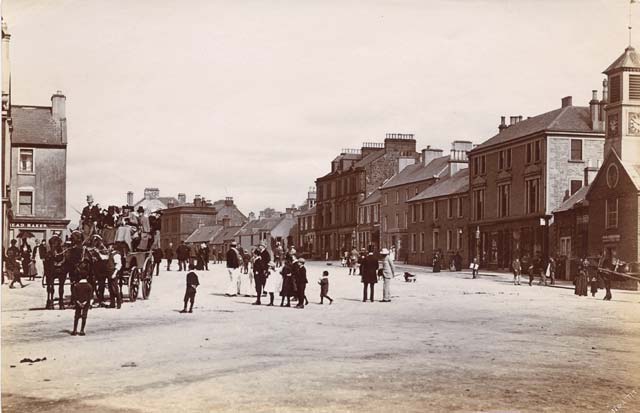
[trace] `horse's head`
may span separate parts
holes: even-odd
[[[71,233],[70,237],[72,245],[80,245],[83,243],[84,237],[83,233],[81,231],[75,230]]]

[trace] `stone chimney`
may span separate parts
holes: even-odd
[[[233,206],[234,204],[234,202],[233,197],[226,197],[224,201],[224,205],[227,206]]]
[[[129,206],[133,206],[134,202],[134,194],[132,191],[128,191],[127,194],[127,205]]]
[[[193,203],[195,207],[202,207],[202,200],[200,195],[195,195]]]
[[[384,143],[378,142],[363,142],[361,149],[361,157],[363,158],[374,152],[376,152],[379,150],[384,149]]]
[[[148,200],[156,199],[159,198],[160,192],[158,188],[145,188],[144,191],[144,198]]]
[[[425,149],[422,150],[422,166],[426,166],[427,165],[433,160],[439,157],[443,156],[443,150],[439,149],[431,148],[429,144]]]
[[[384,143],[384,149],[388,152],[399,152],[401,156],[411,156],[415,154],[416,150],[416,142],[414,134],[393,133],[387,133]]]
[[[178,204],[180,205],[182,205],[186,204],[186,194],[184,193],[178,193]]]
[[[567,96],[561,99],[561,107],[563,108],[572,106],[572,96]]]
[[[599,105],[600,113],[599,118],[600,120],[603,124],[603,131],[605,127],[605,120],[606,116],[605,107],[609,102],[608,82],[609,81],[605,78],[602,83],[602,100],[601,100]]]
[[[506,124],[506,116],[501,116],[501,121],[498,127],[499,131],[500,132],[501,132],[508,127]]]
[[[584,186],[586,186],[593,182],[593,180],[596,176],[597,173],[599,169],[597,166],[593,166],[591,162],[590,161],[588,166],[584,168]]]
[[[66,120],[66,115],[65,108],[66,98],[62,91],[58,90],[55,94],[53,94],[51,98],[52,106],[52,113],[53,119],[57,121]]]
[[[170,200],[169,200],[167,204],[167,208],[174,208],[176,206],[174,201],[172,199]]]
[[[248,218],[250,222],[256,220],[256,216],[254,212],[250,212],[248,216]]]
[[[605,119],[601,118],[602,112],[600,102],[598,99],[598,95],[597,90],[592,90],[592,99],[589,103],[591,119],[591,125],[593,130],[599,132],[604,132],[604,120]]]

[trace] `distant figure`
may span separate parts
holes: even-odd
[[[520,285],[521,279],[521,273],[522,269],[520,261],[518,257],[517,257],[513,260],[512,265],[512,269],[514,276],[514,285]]]
[[[359,258],[359,253],[355,247],[351,251],[349,259],[349,275],[356,275],[357,271],[357,266]]]
[[[305,260],[304,258],[300,258],[297,263],[298,268],[294,272],[296,287],[297,291],[298,303],[296,307],[297,308],[303,309],[305,304],[306,297],[305,296],[305,292],[308,281],[306,274]]]
[[[209,271],[208,264],[209,264],[210,254],[210,250],[206,243],[202,243],[201,245],[200,254],[204,268],[204,270]]]
[[[453,257],[453,264],[454,270],[458,272],[462,270],[462,257],[459,252],[460,251],[456,251],[456,253]]]
[[[170,271],[171,262],[172,262],[174,256],[173,245],[172,243],[169,243],[169,246],[165,249],[164,254],[165,259],[166,257],[167,263],[167,271]]]
[[[329,305],[333,303],[333,299],[332,298],[328,296],[329,286],[329,272],[325,270],[322,275],[321,279],[317,282],[320,286],[320,304],[324,304],[323,303],[324,298],[326,298],[330,301]]]
[[[589,261],[585,258],[580,262],[579,272],[575,282],[575,288],[574,293],[579,296],[588,296],[588,271]]]
[[[10,243],[11,246],[7,249],[6,254],[6,262],[5,267],[11,280],[9,288],[13,288],[13,284],[17,281],[20,285],[22,289],[24,286],[21,281],[20,262],[20,251],[16,245],[18,240],[12,239]]]
[[[549,259],[547,269],[547,276],[550,280],[550,285],[555,285],[555,284],[556,262],[553,256],[550,256]]]
[[[281,271],[282,279],[282,285],[280,295],[282,297],[280,307],[290,307],[290,301],[295,292],[295,283],[293,277],[292,264],[290,265],[285,263]],[[286,306],[284,303],[286,297]]]
[[[75,337],[78,333],[81,337],[85,335],[85,328],[89,309],[91,306],[91,301],[93,297],[93,286],[88,281],[85,273],[82,273],[80,280],[73,286],[74,308],[75,306],[74,324],[72,333]],[[77,331],[78,321],[82,318],[81,329],[79,333]]]
[[[266,306],[273,306],[275,293],[280,291],[280,278],[276,272],[276,265],[273,261],[268,264],[268,269],[265,275],[266,279],[264,288],[264,292],[268,293],[270,300],[269,304]]]
[[[46,240],[41,242],[37,237],[35,241],[36,244],[33,250],[32,256],[32,260],[34,261],[36,268],[36,274],[44,278],[45,274],[44,267],[44,262],[47,256]]]
[[[188,312],[191,313],[193,312],[194,301],[195,301],[196,290],[199,285],[199,280],[197,274],[193,271],[195,268],[194,264],[189,264],[189,271],[186,276],[186,289],[183,301],[184,301],[184,307],[181,313],[187,313],[187,305],[190,301],[190,306]]]
[[[152,253],[153,259],[153,265],[155,269],[156,275],[157,276],[159,276],[159,270],[160,266],[163,256],[163,252],[161,248],[155,248]]]
[[[433,257],[432,268],[433,273],[439,273],[441,270],[441,262],[439,252],[436,251]]]
[[[470,267],[472,270],[472,278],[475,279],[478,277],[479,266],[478,261],[478,257],[474,258],[472,263],[471,263]]]
[[[226,254],[226,266],[228,271],[229,277],[229,283],[227,289],[226,296],[234,296],[238,295],[240,291],[239,283],[240,277],[239,270],[241,261],[241,257],[239,252],[237,249],[237,244],[234,240]]]

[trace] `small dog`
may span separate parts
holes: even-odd
[[[416,275],[412,274],[408,272],[405,272],[404,275],[405,282],[416,282]]]

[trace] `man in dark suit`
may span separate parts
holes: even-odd
[[[374,300],[374,287],[377,282],[377,274],[379,266],[378,260],[374,255],[372,249],[370,248],[368,253],[362,262],[361,266],[362,272],[363,294],[363,302],[367,302],[367,291],[369,287],[370,293],[369,297],[371,302],[375,301]]]
[[[164,254],[165,259],[166,257],[167,263],[167,271],[170,271],[170,266],[174,256],[173,245],[172,243],[169,243],[169,246],[165,249]]]
[[[257,296],[256,302],[252,303],[255,305],[260,305],[261,301],[262,291],[266,280],[266,276],[271,258],[269,253],[266,248],[266,244],[263,240],[259,246],[256,252],[256,258],[253,266],[255,290],[256,290]]]
[[[226,254],[226,265],[229,275],[229,284],[225,295],[230,296],[236,296],[239,292],[239,269],[241,261],[241,257],[239,252],[237,248],[237,244],[234,240]]]

